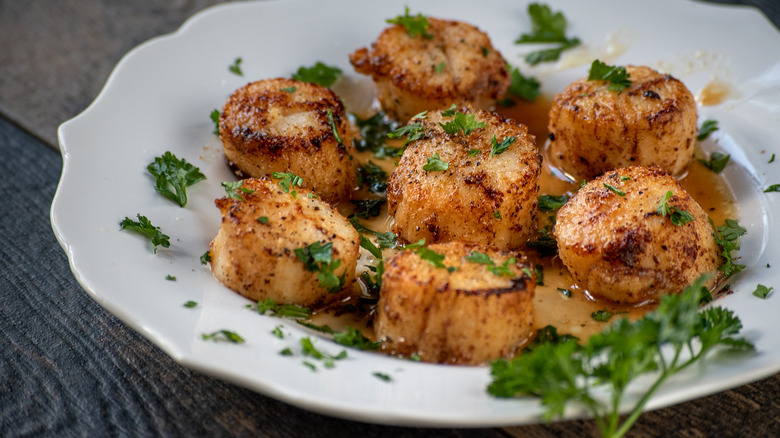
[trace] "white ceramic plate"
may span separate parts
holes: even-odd
[[[715,79],[726,85],[732,95],[717,106],[700,107],[700,119],[718,119],[721,128],[704,147],[727,151],[733,158],[724,173],[739,201],[740,223],[748,229],[740,255],[749,268],[732,282],[735,293],[717,302],[736,311],[745,324],[744,334],[757,345],[757,355],[719,358],[674,378],[649,403],[650,409],[672,404],[759,379],[780,370],[780,338],[775,331],[780,310],[778,291],[766,301],[750,295],[758,283],[780,288],[780,234],[774,224],[780,212],[780,193],[762,193],[762,187],[780,182],[780,161],[768,165],[771,154],[780,152],[780,35],[760,13],[751,9],[713,6],[685,1],[549,1],[570,19],[569,35],[579,36],[586,45],[557,64],[529,70],[519,57],[528,49],[512,44],[515,37],[531,28],[524,2],[478,1],[346,1],[291,0],[256,3],[237,3],[212,8],[188,20],[177,33],[152,40],[131,51],[120,62],[97,99],[86,111],[59,127],[59,138],[64,161],[62,178],[52,206],[52,225],[70,260],[73,272],[89,295],[182,364],[310,410],[341,417],[388,424],[443,426],[493,426],[539,422],[541,409],[536,399],[501,400],[487,396],[488,369],[417,364],[354,350],[333,369],[312,371],[303,364],[296,341],[308,334],[294,324],[245,310],[248,301],[220,285],[199,261],[221,220],[212,200],[225,194],[218,182],[234,179],[225,166],[209,115],[236,88],[251,80],[289,75],[299,67],[319,60],[342,68],[349,78],[357,78],[347,59],[351,51],[370,44],[386,25],[384,19],[398,15],[408,3],[412,12],[467,21],[483,29],[509,61],[541,80],[545,94],[553,94],[586,72],[594,56],[618,64],[646,64],[675,74],[696,94]],[[190,188],[188,206],[182,209],[155,193],[146,165],[167,150],[199,166],[209,179]],[[121,218],[142,213],[171,237],[171,247],[153,254],[146,240],[118,229]],[[243,345],[202,341],[201,334],[221,329],[232,329],[247,338]],[[231,74],[226,67],[242,56],[244,78]],[[343,348],[321,338],[316,345],[334,354]],[[274,338],[270,331],[282,323],[285,339]],[[287,346],[298,353],[291,358],[278,355]],[[389,383],[374,377],[374,371],[393,376]],[[200,303],[194,310],[182,307],[190,299]],[[172,274],[178,281],[165,281]]]

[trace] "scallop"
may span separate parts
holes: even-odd
[[[492,45],[488,36],[477,28],[465,22],[428,18],[427,36],[418,34],[412,37],[402,25],[395,25],[385,29],[370,48],[360,48],[350,55],[350,60],[356,71],[372,77],[378,92],[378,99],[384,111],[393,118],[404,123],[420,112],[447,106],[454,103],[488,109],[505,94],[511,82],[506,62],[502,56]]]
[[[351,293],[359,251],[359,235],[347,220],[339,212],[304,188],[279,185],[280,180],[265,177],[245,179],[233,197],[220,198],[215,201],[222,215],[221,225],[210,245],[211,268],[214,276],[227,287],[254,301],[271,299],[278,303],[315,308],[322,307],[345,298]]]
[[[408,144],[398,165],[388,180],[387,194],[389,214],[394,218],[393,230],[403,241],[414,242],[423,239],[430,243],[462,240],[494,246],[500,249],[517,249],[523,246],[531,234],[535,232],[541,158],[527,127],[483,110],[475,111],[468,108],[452,109],[428,113],[425,118],[409,121],[422,137]],[[478,127],[468,132],[461,130],[448,134],[444,127],[453,125],[459,120],[465,123],[469,121]],[[431,162],[438,162],[439,167],[431,167]]]
[[[226,157],[243,175],[251,177],[271,176],[274,172],[283,173],[288,171],[303,178],[303,186],[313,190],[326,201],[333,202],[349,198],[357,183],[357,170],[352,158],[353,148],[352,141],[357,132],[347,119],[342,101],[332,91],[319,85],[287,79],[278,78],[256,81],[237,89],[224,105],[219,121],[220,136]]]
[[[405,356],[418,356],[425,362],[477,365],[502,357],[509,358],[533,336],[533,302],[535,283],[530,266],[521,254],[463,242],[451,242],[426,246],[422,252],[408,249],[399,252],[386,261],[374,327],[377,339],[382,341],[382,350],[389,354]],[[432,262],[437,256],[442,258],[438,267]]]
[[[551,164],[572,176],[575,180],[590,179],[604,172],[633,165],[659,166],[671,174],[677,176],[683,173],[692,159],[697,128],[697,110],[694,97],[684,84],[670,75],[659,73],[645,66],[626,66],[631,85],[623,91],[613,91],[605,81],[590,81],[584,78],[576,81],[555,97],[549,116],[550,140],[548,154]]]
[[[662,295],[678,293],[703,274],[716,273],[721,261],[720,251],[713,234],[713,227],[706,213],[676,180],[658,167],[635,166],[607,172],[583,186],[558,212],[554,230],[560,258],[578,284],[595,297],[625,304],[637,304],[659,301]],[[712,275],[706,286],[711,287],[716,283],[717,276]]]

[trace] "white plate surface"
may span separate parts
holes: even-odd
[[[298,338],[310,335],[291,323],[245,310],[248,301],[220,285],[199,261],[219,225],[220,216],[212,200],[225,194],[218,182],[234,179],[225,166],[209,115],[236,88],[251,80],[289,75],[299,67],[319,60],[342,68],[349,78],[358,79],[348,61],[349,52],[370,44],[386,25],[384,19],[398,15],[408,3],[413,13],[467,21],[485,30],[508,61],[540,79],[546,94],[558,93],[571,81],[587,74],[588,63],[596,56],[615,64],[645,64],[676,75],[696,94],[707,84],[718,80],[731,90],[730,97],[718,105],[700,107],[700,119],[718,119],[721,128],[703,146],[709,150],[724,150],[733,156],[724,173],[739,201],[740,223],[748,229],[740,254],[748,268],[731,282],[735,293],[716,302],[734,310],[744,323],[744,334],[758,346],[756,355],[716,358],[669,381],[648,404],[650,408],[666,406],[759,379],[780,371],[780,338],[776,332],[780,295],[761,300],[751,295],[758,283],[780,288],[780,233],[774,224],[780,213],[780,193],[762,193],[764,186],[780,183],[780,161],[769,164],[769,157],[780,149],[780,35],[764,16],[752,9],[714,6],[678,0],[648,1],[550,1],[553,10],[562,10],[570,21],[568,34],[578,36],[586,45],[557,64],[530,69],[520,59],[526,48],[512,44],[516,36],[531,29],[524,2],[480,1],[347,1],[293,0],[230,4],[209,9],[188,20],[177,33],[153,39],[128,53],[118,64],[96,101],[84,112],[61,126],[58,134],[65,165],[51,211],[54,231],[67,253],[75,276],[90,296],[182,364],[310,410],[341,417],[388,424],[443,426],[494,426],[539,422],[541,407],[535,399],[502,400],[487,396],[488,369],[417,364],[354,350],[333,369],[313,371],[302,365],[302,356],[282,357],[278,352],[289,346],[296,352]],[[199,166],[209,179],[190,188],[188,206],[182,209],[155,193],[146,165],[167,150]],[[120,219],[143,214],[171,237],[171,247],[153,254],[147,241],[118,229]],[[202,341],[201,334],[221,329],[232,329],[247,338],[243,345]],[[226,67],[242,56],[244,78],[231,74]],[[321,338],[316,345],[334,354],[343,348]],[[269,331],[283,323],[285,339],[274,338]],[[375,371],[390,374],[394,380],[389,383],[372,376]],[[194,310],[181,306],[188,299],[200,303]],[[176,275],[177,281],[166,281],[166,275]],[[582,414],[572,409],[568,417]]]

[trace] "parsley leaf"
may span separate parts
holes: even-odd
[[[304,356],[308,356],[323,361],[323,365],[327,368],[333,368],[335,360],[341,360],[346,358],[347,354],[345,350],[343,350],[337,355],[332,355],[321,351],[314,347],[313,343],[309,337],[299,339],[302,347],[302,352]]]
[[[558,252],[557,242],[552,232],[552,225],[546,225],[538,231],[539,237],[535,240],[529,240],[526,246],[537,249],[542,255],[551,255]]]
[[[526,62],[531,65],[535,65],[541,62],[553,61],[558,59],[562,51],[576,46],[580,44],[579,38],[567,38],[565,34],[568,23],[566,19],[561,12],[557,12],[553,13],[549,6],[537,3],[531,3],[528,7],[528,13],[530,17],[532,26],[532,33],[523,33],[515,42],[515,44],[534,43],[554,43],[559,44],[555,47],[529,53],[525,57]]]
[[[614,314],[615,313],[606,309],[602,309],[591,313],[591,318],[595,320],[596,321],[602,322],[606,322],[610,320]]]
[[[718,269],[722,271],[726,277],[728,277],[744,269],[746,265],[735,264],[731,252],[740,249],[738,242],[739,238],[746,233],[746,229],[740,226],[736,220],[726,219],[725,224],[715,229],[713,235],[717,243],[721,249],[721,255],[725,261]]]
[[[158,193],[175,202],[181,207],[185,206],[187,202],[186,187],[206,179],[205,175],[201,173],[199,169],[185,160],[178,158],[168,150],[161,156],[156,158],[147,167],[148,172],[155,177],[155,189]]]
[[[242,192],[246,194],[252,194],[256,191],[243,187],[243,180],[240,181],[231,182],[227,181],[220,183],[225,189],[226,193],[229,198],[236,199],[240,201],[246,200],[237,192]]]
[[[317,241],[305,247],[296,249],[295,253],[298,258],[304,265],[307,271],[312,272],[318,272],[317,276],[320,287],[327,289],[329,293],[336,293],[344,287],[346,271],[339,277],[333,272],[341,266],[341,260],[333,260],[332,255],[332,241],[323,245]]]
[[[774,288],[772,287],[768,287],[761,284],[758,284],[756,289],[752,294],[757,297],[762,299],[766,299],[771,292],[772,292]]]
[[[486,265],[486,268],[492,273],[497,276],[515,277],[509,267],[509,265],[517,263],[516,258],[512,257],[504,261],[504,263],[498,266],[495,263],[487,254],[476,251],[473,251],[464,259],[469,262]]]
[[[446,256],[426,247],[425,246],[425,240],[421,239],[420,241],[405,246],[404,249],[412,250],[418,254],[422,260],[425,260],[432,264],[434,267],[447,269],[449,272],[453,272],[458,269],[455,267],[447,267],[443,262]]]
[[[239,76],[243,76],[243,73],[241,69],[240,64],[242,63],[242,59],[243,58],[239,57],[234,60],[233,64],[229,66],[229,70],[230,72]]]
[[[446,171],[449,167],[449,163],[441,160],[438,153],[434,153],[434,155],[427,158],[427,163],[421,168],[426,171]]]
[[[445,69],[447,64],[445,63],[447,62],[442,61],[442,62],[438,64],[435,66],[435,70],[436,74],[441,74]]]
[[[311,310],[308,308],[292,304],[279,304],[270,298],[266,298],[265,300],[257,302],[257,312],[262,315],[269,314],[272,316],[296,319],[307,319],[311,317]]]
[[[183,304],[184,307],[188,308],[192,308],[197,307],[198,303],[194,301],[190,300]]]
[[[332,130],[332,132],[338,144],[343,144],[343,141],[341,137],[338,132],[332,109],[328,109],[327,116],[328,119]]]
[[[209,334],[203,333],[201,338],[204,340],[211,340],[216,341],[223,340],[228,341],[234,343],[241,344],[245,342],[245,340],[235,332],[223,329]]]
[[[614,186],[610,184],[606,183],[603,183],[603,186],[614,193],[620,196],[624,196],[626,195],[625,193]]]
[[[376,198],[378,199],[356,200],[350,202],[357,207],[357,210],[352,216],[363,218],[375,217],[379,216],[381,212],[381,208],[386,202],[386,198]]]
[[[355,348],[362,350],[374,351],[379,349],[381,342],[374,342],[364,336],[362,332],[352,327],[348,326],[346,331],[342,332],[333,332],[334,341],[342,345]]]
[[[426,133],[421,123],[414,123],[398,128],[387,134],[387,137],[391,139],[399,138],[406,135],[406,139],[403,146],[405,146],[412,141],[424,138]]]
[[[459,131],[462,131],[464,135],[469,135],[476,129],[485,127],[488,125],[484,122],[475,121],[475,114],[469,114],[467,115],[461,112],[456,112],[452,121],[445,123],[438,123],[446,133],[452,135],[457,135]]]
[[[512,136],[503,138],[499,144],[494,134],[491,141],[492,146],[491,151],[489,156],[492,157],[500,154],[506,151],[510,145],[512,145],[515,141],[516,137]]]
[[[527,77],[521,74],[518,68],[509,65],[508,68],[512,80],[507,92],[511,95],[516,96],[526,101],[532,102],[537,98],[540,92],[540,83],[532,76]]]
[[[539,196],[539,200],[538,207],[541,211],[549,212],[557,210],[561,208],[568,200],[568,196],[566,195],[556,196],[546,194]]]
[[[213,134],[219,136],[220,134],[219,124],[220,114],[219,110],[215,109],[210,113],[210,118],[214,124],[215,126],[215,130],[214,128]]]
[[[702,141],[706,139],[715,131],[719,129],[718,123],[716,120],[706,119],[699,128],[698,131],[697,138],[696,136],[697,141]]]
[[[210,250],[209,252],[208,250],[200,256],[200,262],[203,266],[204,265],[210,262],[211,260]]]
[[[358,177],[357,181],[359,186],[361,187],[365,185],[369,191],[378,194],[384,194],[387,189],[387,174],[381,167],[369,160],[363,165],[358,168]]]
[[[318,61],[316,64],[310,67],[299,67],[297,71],[291,77],[295,80],[317,84],[325,87],[329,87],[335,83],[342,73],[341,69],[334,66],[330,66]]]
[[[730,159],[730,154],[725,154],[718,152],[714,152],[710,155],[709,160],[698,159],[699,162],[710,170],[714,172],[719,174],[726,166]]]
[[[426,17],[419,13],[415,16],[409,16],[409,7],[405,6],[404,16],[400,15],[385,21],[389,24],[395,24],[403,26],[406,30],[408,35],[414,39],[418,34],[427,39],[432,39],[433,35],[429,34],[427,30],[430,25]]]
[[[453,103],[449,108],[445,110],[440,112],[440,114],[444,117],[452,117],[457,111],[457,105]]]
[[[353,144],[356,149],[361,152],[366,151],[372,151],[377,159],[393,156],[399,156],[403,149],[401,148],[394,148],[387,146],[386,141],[388,134],[398,128],[398,123],[389,118],[382,112],[378,112],[371,117],[364,119],[351,115],[356,125],[360,131],[360,136],[356,136],[353,140]]]
[[[277,172],[272,172],[272,177],[280,180],[279,184],[282,189],[283,193],[290,193],[293,198],[297,198],[297,191],[293,188],[297,186],[300,187],[304,179],[288,171],[283,173]]]
[[[686,211],[677,209],[676,207],[668,205],[667,201],[674,195],[671,191],[667,191],[663,199],[659,204],[656,211],[661,217],[665,217],[668,215],[672,224],[679,227],[688,223],[694,220],[693,215]]]
[[[608,88],[609,90],[621,92],[631,85],[630,76],[625,67],[619,66],[610,66],[598,60],[593,60],[593,62],[589,71],[588,81],[604,81],[609,83]]]
[[[138,221],[134,221],[128,217],[125,217],[120,223],[120,230],[129,230],[143,235],[150,239],[153,246],[154,253],[158,252],[156,247],[161,246],[165,248],[170,248],[169,237],[161,232],[159,227],[155,227],[147,217],[137,214]]]
[[[392,380],[391,376],[385,373],[379,372],[373,372],[372,375],[386,382],[391,382]]]
[[[764,193],[776,192],[780,192],[780,184],[775,184],[768,186],[764,191]]]

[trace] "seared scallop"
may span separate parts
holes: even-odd
[[[563,92],[555,97],[550,113],[548,128],[550,133],[549,156],[552,165],[571,175],[577,180],[590,179],[604,172],[619,168],[635,165],[659,166],[675,176],[683,174],[693,156],[695,139],[697,131],[697,110],[694,97],[682,82],[667,74],[662,74],[643,66],[626,66],[631,84],[627,89],[620,91],[610,90],[608,82],[583,79],[571,83]]]
[[[586,184],[559,210],[554,230],[560,258],[580,286],[589,291],[592,296],[626,304],[635,304],[658,301],[663,295],[678,293],[702,274],[716,272],[721,260],[719,248],[713,236],[714,231],[707,215],[699,205],[674,178],[659,168],[636,166],[608,172]],[[707,286],[713,286],[717,277],[713,274]]]
[[[215,203],[223,215],[220,229],[210,245],[211,267],[214,276],[227,287],[255,301],[271,298],[276,302],[318,308],[343,298],[350,293],[359,252],[359,236],[349,222],[336,210],[316,197],[307,189],[286,185],[286,190],[279,184],[279,180],[264,177],[245,179],[233,197],[217,199]]]
[[[445,107],[453,103],[488,109],[505,94],[511,82],[506,62],[502,56],[492,45],[488,36],[477,28],[464,22],[427,18],[429,25],[425,34],[410,35],[405,27],[397,24],[385,29],[369,49],[364,47],[351,54],[350,60],[357,72],[371,76],[376,84],[379,102],[386,114],[403,123],[422,111]]]
[[[421,250],[402,250],[386,261],[374,327],[378,340],[382,341],[382,350],[393,355],[410,356],[418,355],[425,362],[474,365],[502,357],[509,357],[533,335],[533,302],[535,283],[530,266],[520,254],[510,251],[502,251],[470,243],[452,242],[444,244],[435,244]],[[442,258],[437,267],[433,261],[437,256]]]
[[[410,121],[408,126],[415,126],[422,137],[409,143],[398,165],[388,180],[387,194],[389,214],[394,218],[393,230],[403,241],[414,242],[423,239],[430,243],[464,240],[505,249],[519,249],[535,229],[541,162],[541,157],[526,127],[485,111],[472,112],[465,109],[429,112],[426,117]],[[458,126],[458,122],[475,125],[473,130],[446,131],[448,126]]]
[[[253,82],[236,90],[224,105],[220,118],[220,135],[226,157],[239,170],[249,177],[269,176],[276,172],[283,173],[289,171],[303,178],[303,186],[313,190],[326,201],[333,202],[348,198],[356,185],[356,168],[351,156],[353,149],[352,142],[356,130],[347,119],[342,101],[330,90],[315,84],[279,78]]]

